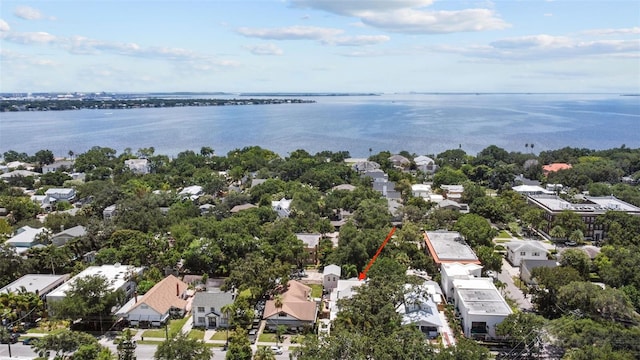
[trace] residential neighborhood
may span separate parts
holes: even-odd
[[[117,156],[114,149],[96,147],[85,153],[43,164],[12,161],[13,152],[4,154],[6,172],[0,185],[0,287],[1,338],[20,354],[71,357],[81,351],[80,347],[60,348],[53,339],[61,335],[80,338],[89,333],[97,351],[111,352],[113,358],[135,353],[138,359],[151,359],[168,344],[200,347],[208,358],[262,358],[264,352],[276,358],[329,359],[343,351],[354,359],[364,353],[378,359],[405,352],[439,360],[466,351],[482,358],[508,359],[515,352],[535,358],[564,359],[577,352],[588,352],[592,343],[571,343],[567,323],[594,321],[584,326],[607,331],[619,338],[633,338],[639,334],[640,283],[633,277],[640,225],[640,198],[622,176],[640,176],[640,168],[630,165],[609,183],[594,181],[582,187],[569,172],[581,171],[580,157],[569,166],[524,165],[533,156],[490,147],[475,157],[454,150],[435,155],[381,152],[366,159],[350,158],[347,153],[310,154],[301,149],[285,158],[260,147],[247,147],[220,157],[205,147],[198,153],[188,150],[170,161],[146,149]],[[638,348],[616,346],[607,348],[603,359],[612,354],[638,355]],[[538,159],[566,158],[563,150],[539,154]],[[404,347],[377,335],[408,340]],[[0,359],[9,355],[8,347],[0,346]],[[536,185],[522,183],[525,172]]]

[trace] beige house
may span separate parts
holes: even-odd
[[[142,296],[136,296],[121,308],[117,315],[128,320],[131,326],[141,326],[145,327],[154,326],[160,326],[168,321],[172,316],[179,317],[183,317],[186,311],[188,297],[186,293],[188,285],[172,275],[170,275],[158,283]]]
[[[295,280],[290,280],[287,284],[287,289],[282,293],[279,301],[273,299],[266,301],[263,317],[266,322],[266,327],[270,329],[275,329],[280,325],[284,325],[290,330],[297,331],[302,330],[307,327],[314,327],[317,318],[318,304],[310,298],[311,288]],[[281,301],[281,304],[277,303]]]

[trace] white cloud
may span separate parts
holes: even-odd
[[[14,10],[14,15],[20,18],[27,20],[39,20],[43,19],[54,20],[56,19],[54,17],[46,16],[37,9],[27,6],[19,6]]]
[[[279,40],[318,40],[338,35],[344,31],[337,29],[306,26],[290,26],[292,27],[272,28],[254,28],[242,27],[235,30],[240,34],[247,37],[252,37],[264,39]]]
[[[490,59],[511,60],[543,60],[562,58],[573,58],[589,56],[610,56],[625,57],[629,54],[638,54],[640,50],[640,40],[601,40],[583,41],[568,37],[547,35],[543,34],[498,40],[487,45],[478,45],[461,47],[447,46],[439,46],[432,48],[438,52],[455,53],[470,57]]]
[[[388,13],[368,13],[361,16],[362,22],[370,26],[381,28],[394,32],[420,34],[429,34],[463,32],[494,30],[500,30],[511,26],[496,16],[492,10],[484,9],[468,9],[456,11],[423,11],[411,9],[403,9]]]
[[[10,31],[10,27],[8,23],[2,19],[0,19],[0,32],[6,32]]]
[[[364,12],[385,12],[408,8],[418,8],[428,6],[432,4],[434,0],[393,0],[363,1],[347,0],[343,1],[329,0],[291,0],[291,4],[296,7],[309,8],[321,10],[340,15],[353,16],[357,16]]]
[[[361,36],[352,36],[336,37],[328,39],[324,39],[322,42],[326,44],[332,45],[345,46],[359,46],[372,45],[386,42],[390,40],[390,37],[385,35],[363,35]]]
[[[406,0],[384,1],[346,1],[324,0],[291,0],[294,6],[317,9],[340,15],[359,18],[363,24],[393,32],[419,34],[428,34],[496,30],[504,29],[511,26],[496,15],[493,10],[486,8],[475,8],[452,11],[433,11],[426,9],[434,2],[430,0]]]
[[[30,44],[37,43],[41,44],[46,43],[55,43],[59,39],[53,35],[46,32],[26,32],[22,33],[14,32],[3,32],[3,39],[12,42],[22,44]]]
[[[608,29],[595,29],[583,31],[581,34],[592,36],[608,36],[631,35],[636,35],[640,34],[640,27],[634,27],[632,28]]]
[[[547,17],[551,17],[554,15],[551,13],[545,13],[544,16]]]
[[[523,36],[524,37],[510,38],[499,40],[489,44],[494,48],[505,49],[529,48],[534,47],[544,47],[548,48],[553,47],[559,47],[568,46],[571,44],[571,40],[566,37],[559,37],[542,34],[541,35]]]
[[[249,45],[243,47],[248,50],[253,54],[256,55],[281,55],[283,54],[283,50],[278,47],[274,44],[261,44],[257,45]]]

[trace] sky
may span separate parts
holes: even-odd
[[[351,0],[138,0],[53,0],[23,1],[1,0],[0,5],[0,93],[43,92],[378,92],[583,92],[640,93],[640,1],[634,0],[514,0],[492,1],[383,0],[377,1]]]

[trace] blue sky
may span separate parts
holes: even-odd
[[[376,1],[344,0],[229,0],[169,1],[161,0],[129,1],[59,0],[23,1],[2,0],[0,7],[0,92],[76,91],[85,92],[207,91],[244,92],[553,92],[640,92],[640,2],[636,0],[592,1],[565,0],[491,1],[384,0]]]

